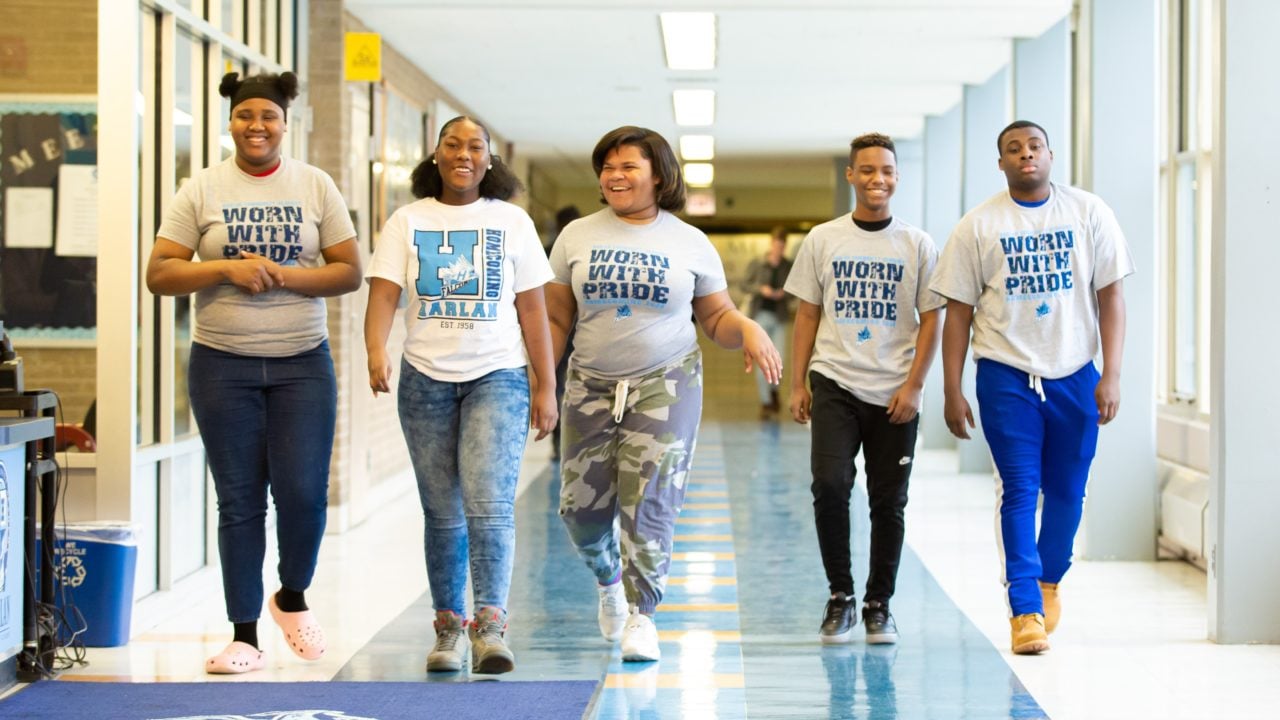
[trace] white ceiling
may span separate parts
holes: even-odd
[[[716,137],[717,160],[736,159],[741,167],[786,160],[821,167],[822,182],[830,181],[831,157],[843,154],[851,137],[874,129],[903,139],[920,134],[926,115],[945,112],[960,100],[965,83],[981,83],[1010,61],[1013,38],[1036,37],[1070,12],[1072,0],[671,0],[665,3],[640,0],[347,0],[345,7],[515,145],[521,154],[575,167],[591,183],[589,165],[581,167],[598,137],[615,127],[629,123],[653,128],[673,142],[683,133],[710,133]],[[714,11],[717,17],[718,56],[715,70],[674,72],[665,66],[658,12],[676,10]],[[674,123],[670,90],[684,87],[716,90],[716,122],[711,128],[681,128]],[[719,168],[717,184],[729,179]]]

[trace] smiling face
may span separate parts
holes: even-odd
[[[1018,127],[1005,132],[1000,139],[1001,155],[997,165],[1005,174],[1011,195],[1016,199],[1026,201],[1036,201],[1044,199],[1048,195],[1053,156],[1044,133],[1035,127]]]
[[[856,201],[854,216],[860,220],[871,221],[886,219],[891,216],[889,202],[896,188],[897,177],[896,158],[894,152],[884,147],[872,146],[859,149],[846,169],[846,178],[854,190]]]
[[[489,139],[485,129],[466,118],[451,123],[443,130],[434,156],[442,181],[440,202],[453,205],[469,204],[479,198],[479,188],[490,162]]]
[[[605,201],[620,219],[637,224],[647,223],[658,215],[656,188],[661,180],[654,175],[651,161],[645,157],[640,147],[635,145],[623,145],[609,151],[605,157],[599,177],[600,189]]]
[[[280,160],[280,147],[286,127],[284,110],[273,101],[262,98],[250,98],[241,102],[233,109],[229,129],[236,148],[236,162],[241,169],[252,174],[258,174],[274,168]]]

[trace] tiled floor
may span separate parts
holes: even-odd
[[[928,451],[918,455],[908,510],[908,542],[893,607],[903,638],[897,647],[821,647],[815,639],[826,591],[812,526],[807,470],[808,430],[790,423],[756,422],[747,379],[731,374],[736,357],[724,352],[709,365],[708,406],[686,508],[680,519],[671,587],[657,618],[664,658],[658,664],[622,664],[615,648],[597,635],[592,577],[574,556],[555,511],[556,483],[545,442],[530,447],[518,510],[519,551],[511,601],[511,640],[519,666],[505,681],[587,677],[601,681],[597,718],[1053,718],[1057,720],[1121,718],[1264,718],[1280,716],[1280,647],[1225,647],[1205,641],[1205,575],[1182,563],[1078,563],[1063,586],[1065,615],[1050,652],[1042,657],[1014,657],[1007,651],[1008,629],[995,566],[990,478],[954,474],[954,454]],[[347,679],[469,681],[467,673],[428,678],[423,669],[431,620],[421,556],[421,518],[406,480],[406,495],[351,532],[326,539],[316,584],[308,596],[330,635],[326,658],[310,665],[292,658],[268,619],[260,627],[270,665],[255,677],[215,678],[202,674],[202,661],[229,639],[216,577],[210,576],[199,593],[168,604],[184,609],[156,622],[161,603],[146,605],[128,647],[90,650],[89,665],[66,673],[67,679],[262,681]],[[855,521],[855,578],[865,578],[866,523]],[[865,500],[859,493],[855,519],[865,518]]]

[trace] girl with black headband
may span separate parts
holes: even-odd
[[[325,297],[345,294],[359,287],[361,273],[356,234],[346,206],[331,178],[323,171],[281,154],[288,106],[299,90],[296,75],[287,72],[240,77],[234,72],[223,77],[219,92],[231,100],[230,131],[236,147],[234,156],[197,174],[178,191],[160,227],[147,269],[147,287],[158,295],[195,295],[195,320],[188,376],[191,405],[202,436],[218,499],[218,542],[228,616],[234,627],[234,640],[205,664],[209,674],[242,673],[266,667],[256,632],[264,594],[262,576],[268,491],[276,506],[280,589],[266,601],[291,650],[304,659],[317,660],[325,651],[325,637],[303,594],[311,583],[326,519],[329,469],[336,412],[336,381],[328,344]]]

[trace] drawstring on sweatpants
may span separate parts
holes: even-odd
[[[1029,374],[1029,388],[1037,393],[1043,403],[1047,401],[1043,388],[1042,379],[1039,375]]]
[[[618,380],[615,386],[615,398],[613,408],[613,416],[616,422],[621,423],[626,407],[626,405],[629,389],[629,379]]]

